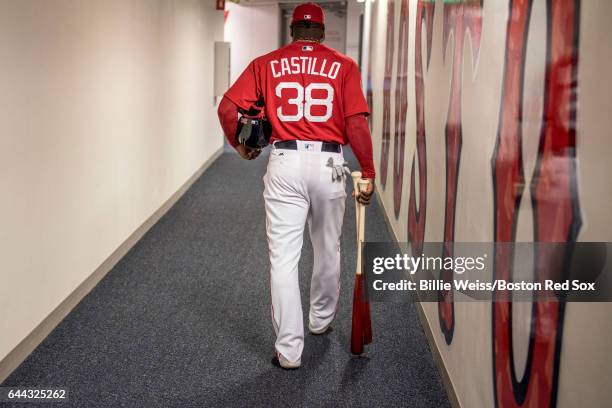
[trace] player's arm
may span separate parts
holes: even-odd
[[[239,113],[239,108],[232,102],[227,97],[223,97],[219,105],[217,113],[225,136],[229,144],[235,148],[237,148],[240,144],[235,137],[237,129]]]
[[[239,107],[232,102],[229,98],[223,97],[218,108],[218,115],[222,129],[228,142],[235,148],[241,157],[247,160],[251,160],[256,158],[260,154],[260,150],[250,149],[240,144],[236,138],[236,134],[237,130],[239,113]]]
[[[362,177],[370,180],[368,188],[365,192],[359,193],[357,200],[363,204],[369,204],[374,188],[375,171],[374,168],[371,135],[366,117],[369,115],[369,109],[361,87],[361,75],[357,65],[353,61],[349,66],[343,82],[342,94],[343,100],[345,128],[346,136],[351,147],[361,167]]]
[[[240,144],[236,138],[236,132],[238,125],[239,107],[244,111],[249,110],[259,99],[260,92],[258,91],[257,70],[255,61],[252,61],[225,94],[219,106],[218,111],[219,118],[225,135],[229,143],[235,148],[242,158],[249,160],[256,158],[259,154],[260,150],[251,149]]]
[[[360,165],[363,179],[368,179],[371,181],[366,191],[359,194],[358,201],[365,205],[369,204],[371,198],[373,194],[374,188],[375,172],[373,160],[373,153],[371,136],[367,120],[365,114],[356,114],[345,118],[345,124],[346,134],[351,148],[357,159]]]

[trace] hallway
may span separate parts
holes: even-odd
[[[70,399],[63,406],[85,407],[106,406],[148,407],[285,406],[391,406],[446,407],[449,403],[413,304],[372,303],[374,341],[365,357],[352,357],[349,350],[352,293],[355,265],[354,206],[348,197],[342,241],[343,265],[341,304],[331,332],[322,336],[306,335],[302,369],[294,371],[282,370],[271,365],[274,337],[269,312],[268,261],[262,191],[267,156],[248,163],[232,153],[224,153],[194,184],[180,200],[113,269],[2,385],[67,387]],[[386,229],[382,210],[376,202],[367,209],[366,241],[393,241]],[[302,303],[307,311],[309,279],[313,256],[309,240],[305,239],[300,268]]]

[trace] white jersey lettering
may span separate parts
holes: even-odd
[[[283,58],[272,60],[269,63],[270,68],[273,78],[279,78],[283,76],[294,74],[305,74],[324,77],[325,78],[336,79],[341,69],[342,64],[337,61],[331,62],[326,59],[320,60],[316,57],[298,56],[300,57]]]

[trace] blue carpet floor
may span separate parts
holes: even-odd
[[[179,201],[114,268],[1,386],[64,387],[69,388],[69,400],[57,406],[86,407],[263,407],[290,406],[319,407],[448,407],[449,403],[413,304],[382,303],[372,304],[374,341],[364,358],[350,355],[351,302],[355,263],[354,206],[348,201],[342,241],[343,271],[340,307],[331,332],[323,336],[306,335],[302,369],[292,371],[281,370],[271,364],[274,338],[269,309],[268,263],[262,190],[267,157],[263,156],[253,162],[242,161],[237,155],[226,153],[218,159]],[[375,202],[367,210],[366,241],[391,241],[381,210]],[[308,286],[313,254],[307,237],[299,266],[304,310],[308,310]]]

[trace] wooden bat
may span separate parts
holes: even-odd
[[[362,272],[362,244],[364,240],[365,220],[365,206],[361,204],[357,201],[357,192],[366,190],[370,181],[361,179],[361,172],[352,172],[355,195],[357,242],[357,261],[353,303],[352,327],[351,338],[351,352],[354,354],[362,354],[364,344],[369,344],[372,340],[371,320],[369,303],[366,296],[366,290]]]

